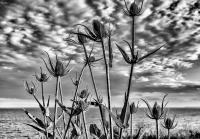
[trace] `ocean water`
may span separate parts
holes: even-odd
[[[22,109],[0,109],[0,139],[26,139],[30,138],[32,139],[36,139],[38,138],[40,134],[36,131],[30,127],[25,124],[26,123],[32,123],[32,122],[26,115]],[[188,129],[197,130],[200,126],[200,108],[172,108],[168,111],[172,114],[176,114],[178,125],[176,129],[172,132],[176,132],[178,130],[190,130]],[[137,113],[133,115],[133,125],[135,129],[136,129],[138,125],[145,125],[145,132],[149,132],[150,130],[154,130],[154,121],[147,118],[144,109],[139,109]],[[99,113],[98,109],[97,109],[91,108],[93,109],[89,109],[86,113],[87,124],[95,123],[100,124],[100,120]],[[41,117],[40,110],[38,109],[28,109],[29,112],[38,117]],[[120,109],[116,109],[119,111],[120,113]]]

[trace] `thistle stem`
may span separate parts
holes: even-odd
[[[132,134],[133,136],[132,129],[133,129],[132,126],[133,122],[132,124],[133,116],[133,114],[131,114],[131,124],[130,127],[131,125],[130,129],[131,127],[130,132],[131,139],[133,137]]]
[[[45,102],[44,93],[44,89],[43,84],[45,83],[41,82],[41,86],[42,96],[43,105],[45,108]]]
[[[170,129],[168,129],[168,139],[170,139]]]
[[[107,90],[108,104],[108,108],[112,113],[111,101],[111,97],[110,82],[109,67],[107,61],[105,52],[105,48],[103,39],[101,36],[101,41],[103,54],[105,67],[106,73],[106,84]],[[109,116],[110,131],[110,139],[113,139],[113,130],[112,125],[113,127],[112,123],[112,119],[110,115]]]
[[[96,88],[96,84],[94,78],[91,66],[88,64],[88,65],[90,72],[92,80],[93,85],[95,92],[97,100],[98,102],[99,100],[99,98],[98,93]],[[106,139],[107,139],[107,133],[104,120],[103,119],[103,114],[101,105],[99,105],[99,108],[102,121],[104,133],[105,133]]]
[[[159,129],[158,124],[158,120],[156,118],[156,139],[159,139]]]
[[[56,127],[57,113],[57,104],[56,100],[58,99],[58,90],[59,86],[58,88],[59,84],[59,80],[60,76],[59,75],[56,79],[56,86],[55,99],[54,110],[54,114],[53,127],[53,139],[55,139],[55,131]]]
[[[59,78],[59,86],[60,96],[61,102],[63,105],[63,99],[62,86],[61,78]],[[66,123],[65,118],[65,113],[63,111],[63,123],[64,129],[66,124],[65,121]]]
[[[88,65],[91,77],[93,86],[98,103],[99,101],[99,95],[98,94],[96,85],[93,73],[90,63],[86,64]],[[107,134],[105,124],[103,119],[103,115],[102,108],[99,104],[100,115],[101,115],[102,122],[104,133],[106,137],[106,139],[107,139]],[[82,43],[83,46],[86,59],[87,61],[88,57],[85,45],[83,44]]]
[[[45,83],[41,82],[41,87],[42,95],[43,107],[45,107],[45,103],[44,92],[44,84]],[[47,122],[46,113],[42,116],[44,117],[45,129],[46,135],[45,133],[46,139],[48,139],[48,133],[47,129],[46,125],[47,127]]]
[[[82,111],[82,115],[83,121],[85,132],[86,139],[88,139],[87,129],[86,124],[85,114],[84,111]]]
[[[132,63],[131,66],[129,77],[128,85],[127,92],[127,98],[126,96],[127,100],[125,100],[125,104],[124,105],[126,109],[129,99],[130,91],[132,79],[133,74],[133,70],[135,63]],[[134,23],[135,20],[134,19],[136,18],[132,17],[132,28],[131,32],[132,36],[132,48],[131,52],[132,56],[132,60],[134,58],[133,55],[134,57],[134,52],[135,46],[134,48],[135,42],[135,21]],[[120,139],[122,138],[122,130],[123,130],[121,127],[120,132]],[[122,122],[124,122],[123,120]]]
[[[74,100],[76,99],[74,98],[76,98],[79,87],[80,81],[82,77],[84,70],[86,66],[85,63],[83,67],[81,70],[78,80],[78,85],[76,87],[73,99]],[[64,133],[64,139],[66,138],[66,135],[70,125],[72,117],[73,110],[71,110],[71,111],[68,122],[67,126]],[[74,101],[72,103],[72,109],[74,107],[75,103],[75,101]]]

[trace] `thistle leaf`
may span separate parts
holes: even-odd
[[[41,120],[38,118],[29,113],[28,111],[24,109],[25,114],[36,124],[40,127],[44,129],[46,127],[42,120]]]
[[[103,107],[107,110],[109,114],[112,118],[118,127],[122,128],[126,128],[125,127],[120,119],[117,118],[106,106]]]
[[[65,106],[61,103],[60,103],[58,99],[56,99],[57,104],[58,103],[62,110],[63,110],[68,114],[70,115],[70,110]]]
[[[129,57],[123,49],[117,44],[116,45],[121,53],[125,61],[129,64],[131,64],[131,61]]]
[[[165,46],[165,44],[161,46],[162,47],[157,48],[143,56],[139,58],[137,62],[139,62],[148,57],[155,53],[163,47]]]
[[[39,132],[45,134],[43,135],[47,135],[47,132],[43,129],[37,127],[31,124],[25,123],[27,125],[33,128]],[[48,137],[49,139],[53,139],[53,135],[50,133],[48,133]]]
[[[126,92],[125,94],[125,99],[124,103],[120,116],[120,118],[124,125],[127,126],[128,124],[128,123],[130,116],[130,107],[129,102],[127,102],[127,104],[126,106],[126,101],[128,101],[127,96],[126,97]]]
[[[96,124],[90,124],[89,130],[91,135],[95,135],[96,137],[100,138],[102,133],[101,132],[101,131],[97,126]]]
[[[80,136],[81,134],[81,130],[76,124],[76,122],[75,124],[72,120],[71,123],[73,127],[74,132],[72,132],[76,134],[76,136]]]

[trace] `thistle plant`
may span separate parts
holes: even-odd
[[[132,130],[133,132],[133,126],[132,128],[133,124],[133,114],[137,112],[138,110],[138,106],[139,102],[137,103],[137,107],[133,101],[130,105],[130,110],[131,118],[131,122],[130,127],[131,125],[130,130],[130,134],[131,138],[133,135]]]
[[[84,63],[86,67],[87,66],[88,66],[90,73],[90,77],[91,75],[92,82],[96,97],[96,102],[98,103],[96,103],[99,108],[102,121],[103,129],[104,129],[104,133],[107,139],[107,133],[104,120],[103,117],[102,107],[101,106],[102,100],[101,100],[97,91],[97,89],[94,77],[92,69],[93,64],[98,61],[102,59],[103,58],[97,59],[93,56],[92,57],[93,47],[92,48],[90,52],[89,51],[89,55],[85,46],[86,41],[87,43],[86,37],[82,35],[84,33],[81,33],[78,29],[77,40],[78,41],[69,38],[65,39],[69,42],[72,42],[73,44],[80,45],[82,46],[84,51],[85,57]],[[96,38],[98,38],[97,36]]]
[[[42,67],[40,67],[40,72],[39,76],[36,72],[35,74],[36,75],[34,75],[37,81],[41,83],[41,87],[42,95],[41,93],[42,97],[43,105],[45,108],[45,104],[44,91],[44,83],[47,82],[50,76],[46,76],[48,75],[42,71]]]
[[[127,64],[131,65],[129,77],[127,91],[127,99],[125,105],[126,107],[127,105],[130,94],[130,90],[132,82],[133,70],[135,65],[140,62],[146,58],[150,56],[159,50],[162,46],[148,53],[143,56],[139,57],[138,52],[139,51],[135,52],[135,20],[137,16],[141,15],[142,11],[143,4],[143,0],[139,2],[133,1],[135,2],[131,3],[130,8],[128,8],[127,2],[124,0],[125,6],[126,9],[123,9],[125,14],[131,18],[132,19],[131,28],[132,43],[130,44],[128,41],[124,40],[124,41],[128,46],[130,50],[131,56],[130,58],[127,53],[122,48],[122,47],[117,44],[116,44],[124,59]],[[122,131],[122,129],[121,128],[120,135],[120,139],[121,139]]]
[[[164,117],[164,121],[162,125],[166,130],[167,128],[168,138],[169,139],[170,139],[170,130],[176,128],[176,127],[178,123],[176,122],[175,124],[175,119],[176,115],[174,115],[173,118],[168,117],[166,116]]]
[[[55,66],[53,63],[48,53],[47,52],[49,66],[48,66],[46,61],[42,58],[42,59],[44,62],[46,67],[50,74],[54,76],[56,79],[56,88],[55,95],[54,112],[53,129],[53,137],[55,137],[56,126],[57,116],[57,105],[56,101],[58,98],[58,93],[60,92],[61,103],[63,103],[63,96],[61,86],[61,77],[65,76],[70,70],[68,68],[70,61],[69,59],[69,61],[66,66],[62,61],[58,59],[57,54],[56,57],[56,61]],[[65,113],[63,116],[63,125],[65,128]]]
[[[90,29],[86,26],[81,24],[77,24],[83,26],[85,29],[85,33],[79,32],[72,32],[75,34],[83,36],[93,41],[98,42],[101,44],[102,48],[102,50],[104,62],[106,74],[106,87],[107,91],[108,107],[110,111],[112,111],[111,102],[111,95],[110,82],[109,67],[106,56],[106,51],[104,42],[104,38],[107,38],[108,36],[108,32],[104,24],[103,24],[98,20],[93,20],[92,24],[93,28],[91,29]],[[109,117],[110,131],[110,135],[111,139],[113,138],[113,137],[112,120],[110,114]]]
[[[159,129],[158,122],[159,120],[164,118],[166,114],[167,111],[165,110],[167,103],[164,102],[167,95],[165,95],[162,100],[161,106],[157,104],[159,103],[155,102],[152,108],[151,107],[147,100],[142,99],[145,103],[147,106],[149,112],[146,111],[147,118],[148,117],[151,119],[155,120],[156,124],[156,138],[159,139]]]
[[[45,104],[43,103],[43,106],[38,99],[35,94],[37,91],[37,89],[34,83],[32,81],[31,84],[32,82],[32,87],[30,87],[30,85],[26,80],[25,84],[25,88],[28,93],[33,96],[36,101],[39,105],[41,111],[43,115],[44,121],[43,121],[29,113],[28,111],[24,109],[24,111],[29,118],[41,128],[39,128],[33,125],[29,124],[26,124],[34,128],[44,134],[47,139],[52,136],[49,132],[48,134],[48,125],[49,127],[48,123],[47,118],[49,115],[49,106],[50,96],[48,99],[46,107]],[[44,101],[44,98],[42,96],[42,99],[44,103]],[[46,78],[45,81],[47,81]]]

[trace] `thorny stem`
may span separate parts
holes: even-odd
[[[59,80],[60,76],[59,75],[56,79],[56,86],[55,99],[54,110],[54,114],[53,127],[53,139],[55,139],[55,131],[56,127],[57,113],[57,104],[56,100],[58,99],[58,92]]]
[[[43,106],[45,109],[45,104],[44,91],[44,84],[45,83],[41,82],[41,86],[42,96]],[[45,134],[46,138],[47,139],[48,139],[48,135],[47,126],[46,128],[47,124],[46,113],[42,116],[44,117],[45,128],[46,136]]]
[[[76,98],[79,87],[80,81],[82,77],[84,70],[86,66],[85,63],[83,67],[81,70],[78,80],[78,85],[76,87],[73,99],[74,100],[76,99],[74,98]],[[66,138],[66,135],[69,128],[72,117],[72,115],[73,111],[71,111],[68,122],[67,126],[64,132],[64,139]],[[74,101],[72,103],[72,109],[74,107],[75,103],[75,101]]]
[[[82,115],[83,121],[85,132],[86,139],[88,139],[87,129],[86,124],[85,114],[84,111],[82,111]]]
[[[62,86],[61,78],[59,78],[59,86],[60,96],[61,102],[63,105],[63,99]],[[65,113],[63,113],[63,125],[65,129],[65,123],[66,125],[65,121],[66,123],[65,118]]]
[[[158,120],[156,118],[156,139],[159,139],[159,131],[158,124]]]
[[[98,94],[96,85],[94,77],[90,63],[88,63],[88,65],[91,77],[93,86],[98,103],[99,101],[99,95]],[[99,104],[99,108],[102,121],[104,133],[105,133],[106,139],[107,139],[107,134],[105,124],[103,119],[103,115],[102,108]],[[84,44],[82,44],[83,46],[86,59],[87,61],[88,57],[87,52]]]
[[[103,54],[105,67],[106,71],[106,83],[107,89],[108,103],[108,108],[112,113],[111,101],[111,97],[110,82],[109,67],[107,61],[105,52],[105,48],[103,39],[101,36],[101,42]],[[111,115],[109,115],[109,119],[110,129],[110,139],[113,139],[113,135],[112,122]]]
[[[133,74],[133,70],[135,63],[132,63],[131,66],[129,77],[128,85],[127,92],[127,98],[126,96],[127,100],[125,100],[125,107],[126,109],[129,99],[130,91],[132,79]],[[135,41],[135,27],[134,16],[132,19],[132,28],[131,32],[132,36],[132,51],[131,49],[132,53],[133,55],[134,53],[134,51],[135,47],[134,49]],[[122,135],[122,127],[120,130],[120,139],[121,139]],[[132,54],[132,58],[133,60],[133,56]]]

